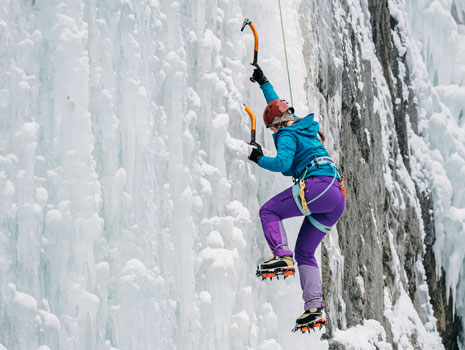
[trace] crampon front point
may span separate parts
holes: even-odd
[[[295,276],[295,267],[291,266],[293,267],[283,268],[267,269],[261,270],[258,268],[256,273],[257,277],[262,277],[262,280],[269,278],[271,281],[273,277],[275,277],[279,280],[279,276],[283,276],[285,280],[288,276]]]
[[[325,326],[326,321],[323,317],[305,324],[296,324],[295,328],[291,331],[294,332],[299,331],[299,330],[303,333],[308,332],[309,334],[311,330],[315,331],[316,328],[319,328],[321,332],[323,326]]]

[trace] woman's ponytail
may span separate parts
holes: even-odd
[[[323,132],[319,131],[318,130],[318,134],[323,144],[325,142],[326,138],[325,134]]]

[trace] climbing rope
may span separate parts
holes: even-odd
[[[281,5],[281,1],[279,0],[278,1],[279,5],[280,15],[281,24],[283,40],[286,63],[286,66],[288,78],[290,95],[291,103],[292,107],[294,105],[293,100],[292,90],[290,76],[288,62],[287,50],[285,37],[283,21]]]

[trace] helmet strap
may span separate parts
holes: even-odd
[[[273,124],[269,126],[273,126],[278,128],[278,129],[282,128],[283,121],[284,117],[288,114],[288,115],[292,115],[292,113],[289,113],[289,110],[285,112],[281,117],[279,123]]]

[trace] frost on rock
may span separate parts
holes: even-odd
[[[300,118],[313,111],[327,137],[325,146],[347,175],[349,199],[346,217],[327,237],[319,259],[325,284],[329,340],[321,340],[318,333],[305,336],[289,333],[304,307],[298,278],[264,284],[255,277],[256,260],[270,255],[258,218],[259,206],[292,183],[289,179],[264,171],[248,160],[251,121],[242,109],[245,101],[257,115],[257,139],[268,156],[275,153],[272,137],[259,118],[265,103],[259,87],[250,83],[253,35],[239,30],[244,17],[252,18],[260,33],[260,64],[282,98],[291,100],[281,39],[280,13],[277,4],[236,1],[117,1],[64,0],[54,1],[6,1],[0,8],[0,72],[0,307],[0,349],[36,350],[61,349],[248,349],[329,348],[332,342],[348,348],[390,349],[392,344],[435,346],[439,343],[419,247],[411,243],[428,235],[419,219],[423,212],[415,192],[430,190],[436,234],[434,244],[438,275],[443,268],[458,314],[465,316],[463,223],[465,194],[464,77],[464,4],[459,1],[389,1],[390,20],[397,21],[392,46],[402,58],[394,72],[385,73],[373,33],[371,1],[288,2],[283,10],[294,104]],[[293,246],[302,218],[284,222]],[[404,111],[409,115],[399,127],[395,112]],[[369,209],[351,200],[362,197]],[[410,109],[404,106],[418,106],[418,119]],[[391,286],[388,299],[383,294],[385,284]],[[409,310],[407,321],[401,310]]]

